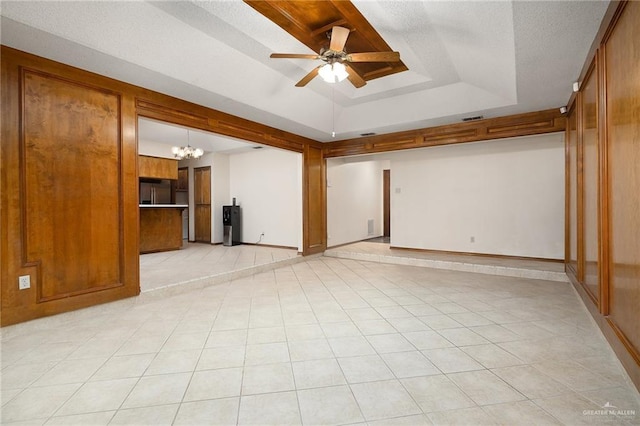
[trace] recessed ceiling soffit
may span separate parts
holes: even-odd
[[[283,29],[312,50],[317,53],[329,46],[329,40],[327,36],[335,25],[351,29],[344,50],[348,53],[367,52],[388,52],[393,50],[353,4],[349,1],[339,0],[315,1],[281,1],[243,0],[250,6]],[[369,62],[351,63],[350,66],[365,80],[370,80],[404,71],[409,68],[401,61],[396,62]]]

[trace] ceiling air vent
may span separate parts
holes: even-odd
[[[478,115],[480,116],[467,117],[462,119],[463,122],[472,121],[480,120],[484,118],[482,115]]]
[[[366,132],[368,133],[363,133],[359,135],[365,137],[372,136],[376,135],[376,133],[374,132]]]

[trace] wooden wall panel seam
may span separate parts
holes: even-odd
[[[583,167],[583,142],[582,133],[583,125],[582,102],[582,95],[579,91],[576,102],[577,106],[576,112],[577,116],[577,126],[576,130],[577,136],[577,194],[577,239],[578,243],[577,248],[577,264],[578,280],[584,287],[584,190]]]
[[[565,189],[564,193],[565,197],[564,203],[565,205],[564,236],[565,248],[564,246],[565,269],[566,273],[570,274],[569,266],[570,266],[570,208],[570,144],[569,135],[570,129],[569,118],[570,112],[573,108],[572,103],[567,106],[566,126],[564,138],[565,156]]]
[[[575,97],[569,105],[566,118],[567,126],[565,134],[566,152],[567,159],[565,176],[566,180],[566,191],[567,225],[565,229],[567,246],[566,247],[566,252],[567,272],[573,274],[578,280],[578,267],[579,261],[578,252],[577,195],[579,191],[578,180],[578,149],[577,130],[578,126],[577,113],[579,108],[578,97]],[[572,202],[575,196],[575,200],[576,226],[574,231],[571,220]],[[575,175],[572,174],[572,165],[575,160]],[[575,153],[573,153],[572,145],[575,139]],[[574,237],[575,239],[575,253],[574,250]],[[575,186],[571,183],[575,181]]]
[[[604,44],[595,52],[598,56],[598,71],[599,101],[598,112],[601,124],[599,127],[600,160],[599,167],[599,187],[600,191],[599,195],[600,231],[599,239],[600,281],[600,313],[605,316],[609,314],[609,265],[608,261],[609,245],[609,202],[608,179],[608,156],[607,109],[606,64],[605,57],[606,47]]]
[[[599,280],[600,268],[599,255],[597,256],[598,278],[597,277],[598,291],[594,294],[588,281],[588,264],[587,253],[588,243],[587,239],[588,225],[586,217],[588,212],[587,205],[587,187],[585,183],[585,170],[586,156],[585,151],[586,138],[585,133],[591,124],[585,115],[586,103],[586,97],[585,92],[587,85],[592,77],[595,77],[596,91],[595,105],[599,105],[598,90],[598,59],[596,55],[592,61],[589,70],[584,79],[581,92],[583,94],[579,97],[580,113],[580,122],[579,145],[583,148],[580,156],[582,165],[581,169],[582,183],[581,190],[583,206],[581,210],[583,217],[581,229],[582,235],[582,257],[581,261],[582,269],[582,284],[593,302],[600,311],[600,303],[599,290],[601,283]],[[599,254],[600,240],[599,186],[599,177],[596,180],[596,209],[591,213],[596,215],[596,241],[597,251]],[[595,112],[596,138],[596,159],[595,163],[596,171],[596,176],[599,176],[599,158],[600,140],[598,136],[598,132],[601,127],[600,118],[596,107]]]

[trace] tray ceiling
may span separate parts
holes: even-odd
[[[465,116],[494,117],[563,106],[570,96],[572,84],[578,76],[608,3],[603,1],[508,1],[494,2],[368,1],[352,2],[392,50],[399,51],[407,70],[371,80],[358,90],[347,81],[331,85],[317,78],[302,89],[293,85],[316,65],[310,60],[269,59],[272,52],[314,53],[309,47],[242,1],[196,1],[126,2],[2,1],[2,44],[105,75],[321,141],[331,141],[334,129],[338,140],[369,132],[384,133],[458,122]]]

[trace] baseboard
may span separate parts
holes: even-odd
[[[500,258],[514,260],[526,260],[543,261],[555,263],[563,263],[564,259],[555,259],[534,257],[518,256],[499,254],[481,253],[467,252],[453,251],[429,249],[411,248],[394,246],[390,246],[390,249],[395,250],[403,250],[416,252],[440,254],[459,255],[475,257],[481,257]]]
[[[273,248],[285,249],[294,250],[298,250],[298,247],[288,246],[275,245],[258,243],[249,243],[243,242],[240,244],[244,245],[257,246]]]
[[[333,249],[337,248],[356,243],[361,242],[365,242],[372,239],[379,238],[380,238],[384,236],[380,236],[374,237],[369,236],[364,239],[351,241],[351,242],[342,243],[337,245],[329,246],[328,245],[327,249]]]

